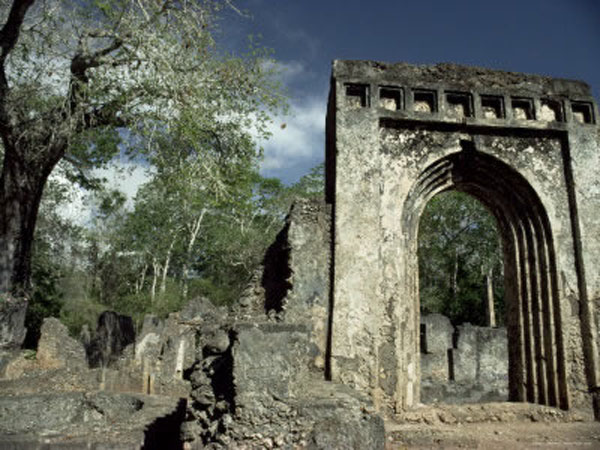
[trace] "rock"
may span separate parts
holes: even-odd
[[[46,394],[0,397],[0,448],[22,449],[57,448],[80,449],[84,448],[105,449],[160,449],[181,448],[177,430],[184,417],[185,401],[175,398],[141,396],[100,392],[92,393],[71,392],[59,394]]]
[[[37,369],[38,365],[35,356],[35,351],[27,349],[27,350],[0,351],[0,378],[10,380],[18,379],[30,371]]]
[[[141,363],[144,359],[152,359],[158,357],[160,350],[160,335],[156,333],[150,332],[144,334],[137,342],[135,345],[135,360]]]
[[[142,326],[141,331],[138,336],[138,338],[142,338],[149,333],[153,333],[159,335],[161,334],[164,328],[164,322],[156,316],[151,314],[149,314],[144,317],[144,320]]]
[[[234,358],[233,371],[233,377],[235,381],[236,401],[239,406],[256,406],[261,397],[271,397],[279,399],[286,399],[293,395],[299,381],[308,374],[309,362],[309,329],[306,325],[261,323],[263,324],[240,324],[235,327],[236,339],[233,349]]]
[[[196,343],[197,325],[182,321],[178,313],[172,313],[163,321],[151,315],[145,317],[143,326],[135,344],[128,347],[123,351],[130,350],[132,355],[130,364],[137,370],[141,372],[143,378],[149,381],[145,392],[155,394],[188,396],[190,387],[189,378],[193,372],[192,366],[202,358],[202,354],[197,355]],[[127,363],[121,358],[115,368],[126,367]]]
[[[3,296],[0,296],[0,349],[19,348],[23,342],[27,331],[24,325],[26,312],[28,303],[25,299],[16,299],[11,296]]]
[[[82,326],[80,333],[79,339],[82,343],[86,349],[90,344],[91,340],[91,334],[90,329],[88,324],[87,323]]]
[[[220,329],[215,331],[204,337],[204,343],[205,341],[204,349],[207,354],[222,354],[229,348],[230,342],[229,336],[227,332]]]
[[[192,391],[191,396],[199,405],[203,406],[207,406],[212,405],[215,401],[215,395],[210,387],[203,389],[199,389]]]
[[[311,433],[306,448],[308,450],[315,450],[338,449],[343,450],[366,449],[385,449],[385,433],[383,420],[378,416],[373,416],[367,419],[356,420],[356,419],[347,420],[341,412],[340,417],[336,417],[317,423]]]
[[[99,316],[96,334],[87,348],[87,355],[90,367],[108,367],[118,359],[125,347],[135,341],[135,332],[132,318],[112,311],[105,311]]]
[[[179,318],[184,321],[215,322],[222,322],[227,316],[227,310],[224,308],[215,306],[207,297],[199,297],[190,301],[179,314]]]
[[[78,341],[69,336],[67,328],[57,319],[52,317],[44,319],[41,329],[36,358],[40,369],[56,369],[66,367],[76,369],[83,369],[87,368],[87,363],[85,350],[82,344]]]

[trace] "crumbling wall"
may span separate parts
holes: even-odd
[[[68,433],[76,446],[94,445],[104,437],[112,446],[117,433],[124,437],[123,448],[139,448],[142,441],[145,448],[297,448],[325,449],[333,447],[384,449],[384,421],[376,413],[368,396],[353,391],[345,386],[325,381],[322,371],[315,371],[314,360],[319,351],[311,338],[312,323],[296,321],[291,323],[264,314],[249,321],[239,304],[230,309],[215,307],[206,299],[194,299],[180,312],[163,319],[147,316],[138,338],[108,367],[88,368],[83,345],[68,336],[66,328],[55,319],[45,320],[36,361],[20,357],[7,366],[14,376],[7,377],[5,372],[0,374],[0,390],[9,397],[0,399],[4,412],[0,441],[15,448],[27,448],[40,442],[50,426],[57,440]],[[46,415],[34,413],[35,407],[20,406],[47,402],[45,409],[53,414],[66,408],[63,414],[46,421]],[[122,418],[130,404],[135,406],[126,420]],[[83,394],[90,391],[104,391],[94,395]]]
[[[440,314],[421,315],[421,402],[426,403],[472,403],[508,400],[508,353],[507,330],[502,327],[497,328],[473,326],[467,323],[453,328],[448,318]]]
[[[440,314],[421,315],[420,336],[421,360],[421,391],[423,394],[423,384],[428,381],[432,383],[446,383],[455,377],[451,370],[452,359],[450,353],[454,347],[453,340],[455,331],[448,318]],[[429,402],[425,399],[422,399],[423,402]]]
[[[126,346],[134,342],[135,338],[135,332],[132,318],[112,311],[103,311],[98,318],[97,327],[94,335],[86,346],[86,353],[90,367],[107,367],[113,364],[119,357]]]
[[[313,350],[311,354],[311,367],[323,371],[325,367],[329,326],[329,317],[331,225],[331,207],[321,199],[297,199],[292,206],[283,228],[275,242],[267,251],[264,263],[264,271],[261,281],[265,298],[264,305],[267,315],[278,317],[288,323],[304,324],[310,326],[309,340]]]

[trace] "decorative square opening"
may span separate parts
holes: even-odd
[[[369,106],[369,86],[365,84],[357,84],[347,83],[345,85],[346,105],[351,109],[355,109],[367,107]]]
[[[386,87],[380,85],[379,92],[379,106],[387,110],[395,111],[399,110],[403,108],[403,92],[402,88]]]
[[[535,120],[533,100],[528,98],[513,98],[512,100],[513,118],[521,120]]]
[[[571,102],[572,114],[575,121],[580,123],[593,124],[594,122],[593,111],[592,104],[587,102]]]
[[[446,101],[448,106],[447,110],[451,116],[460,118],[465,117],[473,117],[473,105],[472,98],[471,94],[466,93],[454,92],[446,92]]]
[[[564,122],[564,117],[562,104],[559,100],[546,99],[541,99],[541,108],[539,116],[539,119],[543,121],[551,121]]]
[[[413,90],[413,110],[417,112],[432,113],[437,111],[436,98],[436,92],[429,90]]]
[[[490,119],[488,118],[496,119],[500,119],[505,117],[504,106],[504,101],[503,97],[499,96],[485,95],[481,95],[481,106],[483,118]]]

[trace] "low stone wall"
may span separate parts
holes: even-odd
[[[421,402],[426,403],[467,403],[501,401],[506,401],[508,397],[508,355],[507,332],[505,328],[494,328],[474,326],[467,323],[454,328],[447,317],[440,314],[421,316]]]

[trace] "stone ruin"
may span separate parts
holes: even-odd
[[[429,390],[431,379],[475,380],[483,384],[504,382],[506,398],[514,402],[544,405],[555,419],[561,410],[581,408],[600,416],[600,392],[598,367],[600,278],[594,269],[600,266],[600,199],[598,110],[585,83],[451,65],[419,66],[358,61],[334,61],[326,127],[326,195],[324,201],[297,201],[249,288],[234,306],[224,310],[201,298],[164,320],[149,316],[133,340],[127,320],[111,315],[102,326],[124,329],[129,341],[111,342],[120,333],[98,330],[95,337],[86,337],[87,351],[54,319],[46,319],[36,356],[9,347],[0,353],[0,444],[12,448],[206,448],[385,448],[384,418],[406,418],[420,407],[422,394],[437,399],[439,393]],[[419,317],[417,242],[419,217],[428,199],[447,189],[460,190],[478,198],[497,219],[503,243],[507,308],[505,350],[478,352],[482,342],[505,339],[470,326],[459,327],[458,342],[425,341],[425,356],[421,356],[420,323],[430,324],[429,337],[448,328],[439,319]],[[484,370],[500,358],[506,361],[504,376]]]
[[[379,409],[404,410],[420,403],[419,312],[417,245],[419,217],[427,201],[440,192],[453,188],[480,199],[496,219],[503,244],[507,314],[509,399],[569,409],[573,406],[594,406],[599,415],[598,328],[600,303],[600,278],[596,270],[600,262],[600,178],[597,171],[600,161],[598,111],[586,83],[451,65],[422,66],[349,61],[335,61],[328,107],[326,154],[326,201],[332,205],[331,298],[328,370],[329,378],[370,394]]]
[[[508,348],[506,327],[488,327],[474,326],[468,323],[453,327],[448,318],[440,314],[421,315],[420,334],[420,353],[421,384],[420,397],[422,403],[433,404],[439,403],[454,404],[492,402],[508,401]]]

